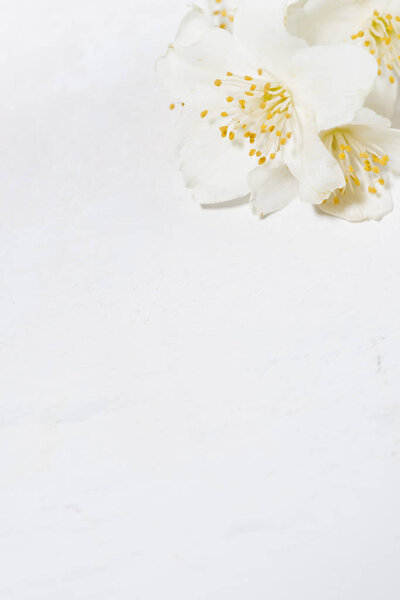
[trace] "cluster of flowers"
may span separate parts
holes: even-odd
[[[223,202],[250,195],[250,203],[255,213],[263,217],[284,207],[296,196],[330,214],[353,221],[379,219],[393,208],[389,172],[400,172],[400,131],[391,127],[398,100],[398,80],[400,76],[400,0],[209,0],[203,7],[194,6],[183,20],[174,42],[157,64],[158,78],[172,100],[171,109],[179,107],[179,164],[186,184],[201,204]]]

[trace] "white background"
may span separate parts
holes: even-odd
[[[155,84],[153,62],[171,40],[184,9],[184,0],[2,0],[0,4],[0,531],[0,598],[17,600],[397,600],[400,596],[400,317],[400,206],[380,223],[352,224],[317,214],[313,208],[297,204],[261,222],[244,205],[225,209],[202,209],[194,204],[168,158],[173,117]]]

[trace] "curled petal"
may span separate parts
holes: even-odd
[[[286,166],[279,166],[275,168],[265,167],[259,167],[250,173],[249,178],[249,184],[251,191],[250,203],[255,214],[262,217],[280,210],[285,207],[296,197],[298,190],[298,183]]]

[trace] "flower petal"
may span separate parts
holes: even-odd
[[[382,154],[386,154],[389,158],[388,166],[390,170],[396,173],[400,173],[400,130],[389,128],[373,128],[359,125],[361,126],[357,126],[359,139],[370,140],[382,150]]]
[[[351,121],[355,113],[363,104],[373,86],[376,75],[376,62],[367,52],[357,46],[349,44],[341,44],[336,46],[316,46],[304,49],[297,53],[292,60],[291,66],[293,74],[291,88],[298,102],[315,111],[317,124],[320,130],[335,127]]]
[[[331,215],[339,217],[346,220],[355,222],[369,220],[379,220],[393,209],[392,197],[390,188],[384,187],[376,194],[367,193],[361,188],[356,188],[354,192],[348,189],[344,194],[337,197],[332,196],[329,200],[318,206],[319,209]]]
[[[261,66],[279,74],[286,71],[288,61],[293,54],[300,49],[306,47],[305,41],[291,35],[285,27],[285,16],[286,0],[239,0],[237,13],[235,19],[233,31],[235,36],[242,42],[244,46],[254,53],[262,62]]]
[[[374,86],[366,101],[366,105],[378,113],[379,113],[390,119],[393,117],[398,97],[398,80],[396,76],[391,81],[389,76],[385,70],[381,75],[376,77]]]
[[[389,158],[388,165],[389,169],[396,173],[400,173],[400,130],[392,128],[389,119],[379,115],[370,109],[363,107],[356,114],[348,128],[355,130],[355,137],[364,143],[367,148],[372,142],[380,151],[380,155],[387,155]]]
[[[329,197],[333,191],[344,186],[345,178],[338,163],[325,146],[320,137],[312,115],[308,113],[299,113],[300,118],[295,137],[299,142],[292,146],[293,151],[286,154],[287,164],[291,172],[298,180],[300,185],[299,190],[300,199],[308,203],[319,204]]]
[[[371,4],[367,1],[349,0],[311,0],[305,1],[300,0],[289,6],[288,14],[288,28],[291,33],[305,39],[310,45],[335,44],[350,40],[351,36],[359,31],[365,21],[372,12]]]
[[[390,128],[391,124],[389,119],[382,116],[378,114],[371,109],[366,107],[362,107],[362,108],[358,110],[351,121],[351,125],[361,125],[373,127],[384,128]]]
[[[175,39],[175,46],[188,46],[196,42],[201,38],[202,34],[210,28],[211,22],[210,16],[197,6],[194,6],[186,15],[182,21]]]
[[[281,166],[274,168],[267,166],[265,167],[259,167],[250,173],[249,178],[249,184],[251,191],[250,203],[255,214],[262,217],[277,211],[287,206],[296,196],[298,192],[298,183],[286,166]]]
[[[218,128],[206,121],[200,120],[187,137],[180,154],[180,166],[187,188],[194,190],[196,199],[203,204],[224,202],[242,197],[250,193],[247,179],[249,173],[254,167],[254,160],[248,154],[248,147],[242,140],[229,141],[220,137]]]
[[[158,60],[156,64],[156,71],[160,86],[173,97],[185,102],[192,100],[200,103],[219,92],[213,84],[214,80],[224,75],[227,71],[246,72],[249,68],[249,62],[245,52],[231,34],[219,28],[210,28],[203,34],[198,42],[187,47],[170,47],[166,55]]]

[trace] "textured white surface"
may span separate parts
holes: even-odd
[[[354,225],[316,214],[312,208],[296,205],[260,223],[245,206],[207,211],[194,206],[167,158],[171,116],[155,85],[152,63],[170,41],[184,4],[181,0],[142,2],[135,0],[2,0],[0,26],[0,266],[1,270],[0,393],[0,597],[9,600],[267,600],[397,600],[400,596],[400,372],[399,368],[400,206],[382,222]]]

